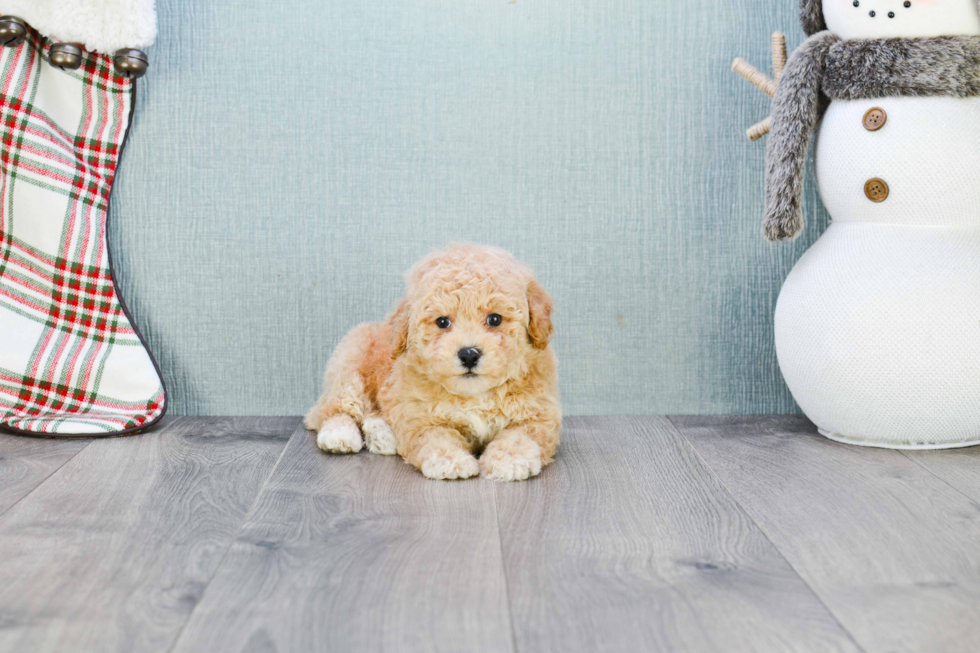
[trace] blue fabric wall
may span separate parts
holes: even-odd
[[[769,113],[767,99],[728,70],[735,55],[767,68],[771,32],[785,30],[793,47],[801,41],[796,0],[363,0],[296,0],[292,2],[159,0],[160,38],[151,51],[151,71],[140,85],[137,113],[114,196],[110,229],[121,288],[165,373],[174,412],[194,414],[298,414],[318,395],[321,371],[337,339],[358,322],[382,318],[402,293],[401,273],[428,250],[458,239],[505,246],[534,267],[557,301],[557,346],[566,413],[758,413],[796,410],[779,374],[772,343],[772,313],[781,280],[828,221],[808,178],[806,235],[798,242],[772,247],[760,237],[764,143],[748,143],[743,130]]]

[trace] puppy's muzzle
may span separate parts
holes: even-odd
[[[465,369],[470,370],[476,367],[482,355],[482,351],[476,347],[469,347],[458,350],[457,356]]]

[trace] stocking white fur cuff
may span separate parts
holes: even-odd
[[[79,43],[89,50],[110,54],[121,48],[132,48],[143,49],[153,44],[157,31],[154,0],[0,0],[0,14],[18,16],[43,35],[54,41]]]

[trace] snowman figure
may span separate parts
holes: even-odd
[[[775,90],[767,155],[765,233],[770,240],[793,238],[802,231],[801,188],[809,138],[816,130],[815,169],[820,196],[834,221],[799,261],[784,283],[775,312],[776,350],[784,378],[801,408],[827,438],[852,444],[893,448],[949,448],[980,444],[980,5],[974,0],[801,0],[803,24],[810,37],[790,58]]]

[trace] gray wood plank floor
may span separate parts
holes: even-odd
[[[980,628],[980,450],[907,453],[849,447],[823,440],[802,417],[569,418],[556,463],[531,482],[499,485],[483,480],[429,482],[398,459],[365,454],[342,457],[323,455],[296,418],[176,418],[142,436],[86,441],[37,440],[0,433],[0,651],[468,651],[868,651],[976,651]]]
[[[817,434],[813,426],[802,417],[765,418],[676,418],[676,424],[735,498],[866,651],[961,651],[965,653],[980,650],[980,505],[901,451],[862,448],[832,442]],[[938,456],[931,456],[932,466],[943,466]],[[945,455],[953,461],[959,454]]]
[[[492,487],[490,481],[429,482],[398,458],[371,455],[329,456],[318,450],[313,434],[300,427],[293,435],[282,460],[176,647],[178,651],[511,651],[511,635]]]
[[[0,615],[0,649],[11,651],[167,651],[219,564],[285,445],[285,438],[298,422],[296,418],[178,419],[140,436],[95,440],[0,518]]]
[[[511,484],[496,487],[517,645],[522,651],[856,651],[849,636],[732,498],[665,418],[589,418],[570,420],[564,434],[563,461],[537,482],[524,487]]]

